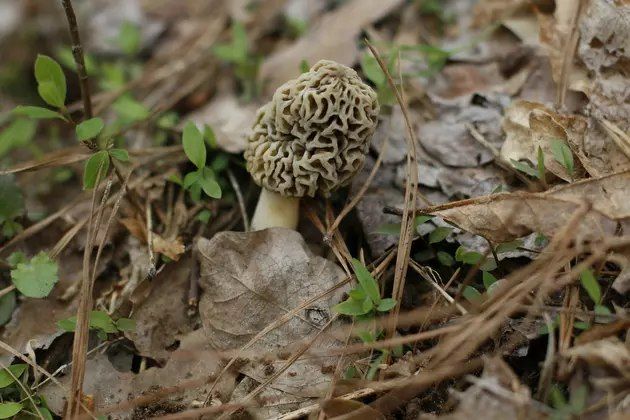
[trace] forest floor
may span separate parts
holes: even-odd
[[[326,418],[405,419],[628,418],[630,414],[630,98],[630,3],[626,0],[209,0],[97,0],[48,2],[0,0],[0,418]],[[250,228],[260,189],[247,171],[243,155],[258,111],[282,84],[301,75],[323,58],[351,67],[377,93],[381,111],[363,167],[349,183],[326,196],[301,199],[298,230],[276,228],[255,231]]]

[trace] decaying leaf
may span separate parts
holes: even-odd
[[[496,420],[501,420],[509,418],[543,418],[543,414],[532,401],[528,388],[520,383],[518,378],[507,364],[500,359],[490,359],[485,362],[485,367],[481,378],[469,377],[474,384],[463,392],[456,394],[459,403],[456,410],[451,414],[437,417],[441,419],[456,420],[469,420],[483,414],[483,419]]]
[[[88,359],[86,367],[92,374],[85,377],[84,392],[94,397],[94,408],[97,412],[124,404],[133,398],[159,393],[167,388],[180,386],[180,390],[176,392],[172,391],[157,399],[160,404],[175,404],[178,412],[196,401],[203,401],[209,390],[208,378],[218,373],[221,367],[217,356],[208,346],[203,331],[199,329],[182,337],[180,347],[174,351],[164,367],[152,367],[136,374],[131,371],[131,354],[112,347],[107,353],[97,353]],[[63,389],[54,384],[48,384],[41,391],[41,395],[45,396],[48,406],[58,415],[62,415],[65,402],[65,393]],[[226,374],[215,390],[219,396],[230,396],[234,387],[234,375]],[[133,407],[117,412],[115,418],[137,418],[132,415]],[[69,386],[70,376],[66,375],[60,379],[62,385]],[[122,363],[115,361],[122,359]]]
[[[616,336],[608,339],[595,341],[573,347],[563,352],[562,356],[572,359],[582,360],[592,367],[603,367],[616,370],[618,374],[630,381],[630,351],[627,345],[621,342]]]
[[[591,239],[614,235],[617,229],[617,222],[630,218],[630,170],[599,178],[586,180],[567,185],[542,193],[527,193],[523,192],[503,193],[456,202],[423,210],[439,216],[465,230],[485,237],[495,243],[504,243],[527,235],[533,232],[542,233],[550,237],[563,227],[577,210],[588,202],[592,205],[592,210],[588,212],[580,222],[578,236]]]
[[[247,144],[247,138],[250,132],[252,123],[255,118],[257,107],[255,104],[241,104],[234,96],[228,95],[221,95],[207,105],[191,114],[189,118],[200,126],[205,124],[211,127],[214,133],[217,145],[221,149],[231,153],[238,153],[242,152]]]
[[[322,297],[303,309],[289,321],[269,332],[250,348],[261,357],[240,367],[240,371],[259,383],[283,366],[287,361],[278,359],[279,354],[289,355],[301,347],[304,340],[313,336],[332,319],[331,307],[340,301],[342,290],[321,295],[344,279],[344,272],[332,262],[313,254],[299,233],[288,229],[275,228],[250,233],[232,232],[221,232],[209,240],[201,239],[198,244],[200,259],[200,284],[204,291],[199,304],[200,317],[210,344],[218,350],[237,350],[249,342],[256,334],[291,310],[318,296]],[[336,364],[337,359],[333,357],[299,359],[271,384],[272,388],[303,397],[320,397],[330,384],[330,375],[322,373]],[[331,347],[343,344],[325,333],[318,338],[317,346]]]
[[[541,104],[527,101],[516,101],[506,110],[503,122],[503,129],[506,134],[506,140],[501,149],[501,155],[506,162],[528,160],[534,168],[537,163],[538,148],[543,149],[545,168],[550,172],[568,182],[580,173],[572,175],[568,173],[566,168],[555,159],[552,147],[553,141],[559,140],[569,145],[582,144],[586,125],[585,120],[578,116],[564,116],[550,110]]]
[[[177,261],[180,257],[185,251],[185,247],[179,238],[171,239],[166,239],[161,236],[157,234],[153,234],[153,247],[155,252],[162,254],[171,259]]]
[[[262,79],[268,82],[267,87],[271,93],[285,81],[295,78],[299,73],[300,62],[304,60],[312,64],[323,58],[329,59],[351,67],[358,57],[359,51],[356,38],[364,27],[383,17],[404,1],[400,0],[352,0],[323,16],[316,26],[311,29],[307,35],[301,38],[287,48],[278,51],[270,55],[262,64],[260,73]]]
[[[473,124],[476,128],[486,139],[492,145],[497,148],[501,147],[502,137],[499,126],[501,115],[500,110],[492,107],[484,107],[470,103],[463,107],[445,107],[441,110],[439,119],[422,124],[418,129],[418,138],[426,151],[445,165],[459,167],[476,167],[489,162],[494,158],[492,151],[474,139],[466,125]]]
[[[193,263],[192,258],[184,258],[176,263],[167,265],[151,282],[145,282],[148,289],[145,299],[133,304],[133,318],[136,322],[135,330],[125,333],[133,342],[141,355],[157,360],[161,362],[168,359],[181,337],[193,330],[193,320],[186,314],[189,282],[190,268]],[[136,297],[141,292],[137,291]]]
[[[630,291],[630,262],[627,262],[613,283],[612,287],[620,294],[624,294]]]
[[[361,416],[365,416],[368,415],[370,419],[378,420],[387,418],[383,414],[378,411],[359,401],[339,399],[331,399],[321,403],[323,413],[329,418],[335,418],[338,416],[347,416],[343,418],[352,418],[352,413],[357,410],[361,409]]]
[[[628,99],[628,89],[629,79],[627,62],[630,58],[630,4],[626,1],[590,0],[587,4],[579,24],[580,38],[577,55],[589,72],[590,78],[589,89],[586,93],[589,97],[593,117],[598,120],[607,120],[617,123],[625,133],[630,129],[630,103]]]

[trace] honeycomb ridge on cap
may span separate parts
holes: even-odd
[[[377,124],[379,109],[376,92],[361,80],[353,69],[329,60],[320,60],[307,72],[279,87],[274,94],[271,101],[259,109],[245,152],[247,168],[257,185],[285,196],[301,197],[321,194],[326,196],[335,189],[347,184],[355,173],[362,168],[369,146],[369,142]]]

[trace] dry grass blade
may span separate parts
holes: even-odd
[[[557,91],[556,104],[557,108],[563,108],[565,104],[566,93],[568,88],[570,72],[575,54],[579,38],[579,33],[578,22],[582,12],[584,0],[575,0],[577,4],[574,9],[574,13],[571,20],[570,27],[571,29],[569,35],[564,41],[564,48],[562,60],[562,65],[560,77],[558,84]]]
[[[388,140],[383,142],[380,148],[377,159],[368,177],[357,193],[347,205],[342,210],[328,229],[325,236],[325,240],[330,238],[337,229],[342,221],[359,202],[365,194],[370,186],[380,167],[388,144]]]
[[[53,168],[68,165],[82,161],[88,158],[90,154],[83,152],[77,148],[71,148],[52,152],[39,159],[20,163],[6,170],[0,170],[0,176],[15,173],[25,172]]]
[[[90,259],[96,234],[100,228],[100,224],[94,224],[94,212],[98,189],[94,187],[89,217],[86,244],[83,257],[82,279],[77,316],[76,327],[74,338],[72,356],[71,388],[68,398],[68,406],[66,414],[67,418],[75,418],[80,416],[81,403],[83,396],[83,385],[87,355],[87,350],[89,335],[89,320],[92,307],[92,298],[93,280],[90,269]],[[107,197],[108,187],[104,193],[96,220],[100,221]],[[98,170],[96,184],[98,184],[102,174],[103,167],[102,163]]]
[[[407,167],[404,203],[404,212],[402,218],[400,236],[397,255],[392,296],[397,302],[395,307],[390,316],[390,324],[385,335],[390,339],[394,334],[407,271],[410,257],[411,244],[414,232],[414,222],[416,210],[418,171],[416,156],[416,137],[408,113],[406,104],[392,77],[377,50],[366,39],[366,44],[376,59],[382,71],[385,75],[388,83],[395,95],[403,114],[407,130]]]

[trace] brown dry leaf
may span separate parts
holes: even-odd
[[[460,404],[452,414],[436,417],[440,419],[457,420],[469,420],[477,417],[482,413],[484,419],[491,420],[517,419],[524,418],[544,418],[544,414],[533,404],[528,387],[521,384],[518,378],[511,369],[503,360],[497,358],[487,360],[481,378],[470,377],[474,384],[463,392],[456,394]]]
[[[502,135],[499,125],[501,114],[500,110],[492,106],[486,107],[473,104],[472,101],[466,101],[463,105],[447,106],[441,106],[439,110],[440,114],[438,119],[424,123],[418,127],[417,135],[425,150],[433,157],[445,165],[461,168],[477,167],[492,161],[494,157],[493,153],[485,146],[479,143],[471,134],[466,124],[473,125],[493,147],[500,148],[502,141]]]
[[[359,401],[339,399],[334,399],[321,402],[322,412],[329,418],[337,418],[337,416],[344,416],[343,418],[348,420],[353,419],[365,418],[364,416],[369,415],[369,419],[379,420],[383,420],[386,418],[382,413]],[[362,417],[353,417],[352,413],[360,409],[361,409],[360,416]]]
[[[603,367],[615,369],[620,374],[627,380],[630,380],[630,350],[627,345],[622,342],[615,336],[605,340],[600,340],[573,347],[563,352],[562,356],[572,359],[582,360],[592,367]]]
[[[153,367],[135,374],[131,370],[131,354],[121,353],[114,348],[105,353],[99,352],[88,359],[86,369],[90,374],[85,376],[84,392],[93,396],[94,407],[97,412],[127,403],[130,399],[149,395],[170,387],[181,387],[180,392],[170,392],[157,403],[150,404],[149,407],[162,407],[171,405],[175,411],[181,411],[197,401],[203,401],[209,390],[208,378],[218,373],[221,366],[215,354],[208,348],[203,331],[199,329],[182,337],[180,348],[174,351],[164,367]],[[48,406],[58,415],[62,414],[66,396],[64,390],[54,384],[48,384],[41,389],[41,395],[45,396]],[[234,387],[234,375],[224,375],[216,390],[219,395],[230,396]],[[135,418],[131,412],[133,408],[117,412],[115,418],[125,419]],[[69,386],[70,376],[66,375],[59,380],[65,387]],[[116,359],[123,359],[123,363],[116,363]]]
[[[266,83],[267,92],[272,92],[283,83],[299,75],[299,67],[302,59],[312,64],[321,59],[332,60],[351,67],[356,61],[359,55],[357,38],[364,27],[385,16],[402,3],[402,0],[351,0],[325,15],[303,36],[288,47],[275,52],[265,59],[260,70],[260,76]]]
[[[185,251],[185,247],[179,238],[171,239],[166,239],[155,233],[153,233],[152,240],[152,244],[155,252],[159,253],[164,255],[172,260],[177,261],[180,257]]]
[[[129,217],[127,218],[120,218],[119,221],[129,232],[133,236],[141,241],[146,242],[147,233],[146,230],[146,226],[143,222],[138,219],[134,217]]]
[[[501,243],[525,236],[533,232],[542,233],[550,237],[560,230],[580,207],[589,202],[594,207],[580,222],[578,236],[591,239],[600,238],[615,234],[619,222],[630,218],[630,170],[600,178],[586,180],[567,185],[542,193],[529,193],[521,192],[496,194],[452,203],[422,210],[442,217],[447,221],[456,225],[462,229],[482,236],[495,243]]]
[[[193,258],[183,258],[180,262],[168,264],[151,282],[145,282],[148,291],[137,290],[132,299],[134,303],[132,317],[136,322],[136,330],[126,333],[127,338],[132,340],[141,355],[150,357],[159,361],[163,361],[169,358],[181,335],[188,334],[193,328],[193,321],[187,314],[187,304],[190,270]],[[145,294],[142,299],[138,299],[140,294]]]
[[[234,95],[230,94],[222,94],[215,98],[207,105],[189,115],[189,119],[200,125],[206,124],[212,127],[219,148],[230,153],[238,153],[242,152],[247,144],[247,138],[250,132],[251,127],[255,119],[257,109],[257,105],[240,103]]]
[[[210,240],[202,239],[197,243],[200,257],[200,285],[204,291],[199,304],[200,317],[210,344],[218,350],[239,349],[249,341],[259,332],[289,311],[318,296],[344,279],[344,273],[337,265],[312,253],[299,233],[289,229],[275,228],[250,233],[234,232],[221,232]],[[277,359],[279,354],[289,354],[302,346],[302,340],[312,337],[333,317],[330,307],[339,302],[343,291],[339,289],[323,297],[301,311],[289,321],[266,334],[249,349],[262,356],[260,361],[255,360],[240,367],[240,371],[261,384],[273,372],[281,368],[286,361]],[[322,396],[330,384],[330,374],[323,373],[336,364],[338,358],[332,357],[300,359],[271,384],[271,388],[304,398]],[[316,346],[331,347],[344,345],[326,334],[318,338]]]
[[[481,0],[476,3],[473,13],[475,27],[483,27],[495,23],[497,20],[501,20],[511,16],[529,6],[530,0]]]
[[[508,162],[512,160],[528,160],[534,167],[537,163],[537,156],[538,146],[542,149],[544,156],[545,169],[567,182],[582,174],[580,163],[584,161],[588,163],[588,158],[582,153],[576,153],[579,159],[575,166],[575,173],[573,177],[566,170],[554,157],[552,146],[553,140],[560,140],[572,148],[574,152],[582,145],[587,124],[584,118],[573,115],[563,115],[553,112],[542,104],[528,101],[519,100],[512,103],[505,113],[503,121],[503,129],[506,134],[506,139],[501,149],[500,153],[503,159]]]
[[[566,45],[571,35],[572,28],[571,23],[576,11],[579,2],[575,0],[557,0],[557,6],[553,16],[541,13],[537,13],[540,26],[540,41],[549,56],[549,60],[551,65],[553,79],[559,83],[562,73],[564,60],[567,53]],[[586,69],[581,65],[575,63],[571,67],[568,74],[567,85],[570,89],[586,93],[589,89],[589,78]]]
[[[592,116],[599,121],[607,120],[618,124],[623,132],[630,130],[630,102],[628,98],[628,87],[629,83],[628,62],[630,58],[630,4],[626,2],[613,2],[605,0],[590,0],[587,5],[579,23],[580,39],[578,46],[577,56],[588,70],[590,77],[589,88],[586,92],[591,102]]]

